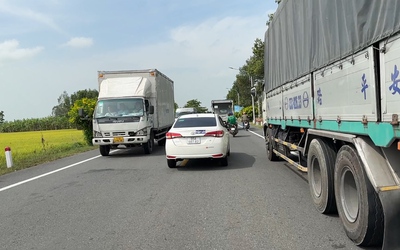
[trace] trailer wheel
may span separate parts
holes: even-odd
[[[110,146],[108,145],[101,145],[99,146],[100,154],[103,156],[108,156],[110,151]]]
[[[154,138],[152,130],[150,133],[150,138],[147,142],[143,144],[144,153],[147,154],[151,154],[153,150],[154,146]]]
[[[382,244],[384,223],[383,212],[382,206],[378,196],[368,179],[365,173],[360,159],[355,149],[351,146],[345,145],[339,150],[335,167],[335,189],[338,212],[344,226],[347,236],[358,245],[363,246],[376,246]]]
[[[308,180],[311,196],[314,204],[317,209],[320,213],[327,214],[334,213],[337,211],[336,209],[334,189],[334,168],[336,157],[336,152],[326,143],[321,139],[313,139],[310,144],[307,160],[308,174]]]
[[[167,164],[169,168],[176,168],[176,165],[177,161],[173,159],[167,159]]]
[[[273,151],[274,147],[273,146],[273,142],[271,134],[272,131],[269,127],[265,136],[266,147],[267,155],[267,156],[270,161],[278,161],[279,159],[279,158]]]

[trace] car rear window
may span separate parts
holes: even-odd
[[[174,126],[174,128],[191,127],[209,127],[216,126],[217,124],[215,117],[198,117],[194,118],[179,118],[176,122]]]

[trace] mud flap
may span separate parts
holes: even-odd
[[[399,249],[400,245],[400,236],[399,238],[400,232],[400,189],[396,190],[380,192],[379,195],[384,212],[384,236],[382,250],[386,250]]]

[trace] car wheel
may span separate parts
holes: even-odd
[[[166,141],[165,137],[164,139],[160,140],[156,143],[158,143],[158,146],[164,146],[166,142]]]
[[[176,160],[172,159],[167,159],[167,163],[169,168],[176,168],[176,162],[177,164]]]
[[[220,159],[220,162],[221,166],[228,166],[228,155],[226,155],[226,156]]]

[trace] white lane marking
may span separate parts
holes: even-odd
[[[75,166],[92,160],[98,158],[102,156],[100,155],[94,157],[75,163],[64,167],[47,173],[31,178],[14,184],[1,188],[0,187],[0,192],[4,191],[11,188],[18,186],[31,181],[50,175],[55,173]]]
[[[260,135],[252,131],[248,130],[248,132],[250,132],[259,137],[263,139],[264,139],[264,136],[262,135]]]
[[[262,135],[260,135],[250,130],[246,131],[252,133],[255,135],[263,139],[264,139],[264,136]],[[240,125],[238,126],[242,128],[242,131],[243,129],[244,131],[243,126]]]

